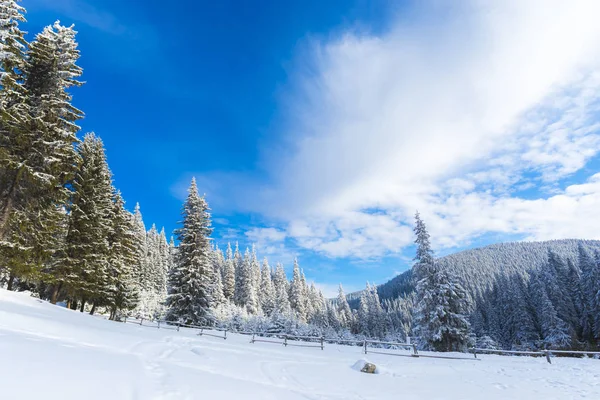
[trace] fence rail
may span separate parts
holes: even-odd
[[[499,350],[476,348],[472,348],[468,350],[474,354],[474,358],[477,358],[477,352],[484,353],[493,353],[502,355],[505,354],[514,355],[537,356],[545,356],[548,363],[552,364],[551,360],[550,355],[551,354],[549,350],[537,351],[521,351],[503,350]]]
[[[549,349],[537,351],[524,351],[502,350],[487,349],[477,348],[472,348],[468,350],[473,353],[475,358],[477,358],[477,352],[482,353],[489,353],[515,355],[538,356],[545,356],[548,363],[552,363],[551,359],[551,355],[556,354],[562,354],[569,355],[567,354],[580,355],[587,355],[600,356],[600,352],[591,351],[587,351],[555,350]]]
[[[281,344],[286,347],[288,346],[303,347],[321,348],[321,350],[324,350],[325,337],[306,336],[283,334],[260,334],[259,339],[256,338],[257,334],[253,332],[250,343],[260,342],[264,343],[268,343]],[[288,341],[300,341],[312,343],[318,342],[318,344],[292,343]],[[283,339],[283,342],[267,339],[262,339],[263,337],[272,338]]]
[[[393,355],[400,356],[404,356],[419,357],[416,345],[415,344],[407,343],[387,342],[371,340],[363,340],[363,348],[364,354],[368,354],[368,345],[371,344],[385,345],[389,346],[398,347],[408,348],[412,350],[412,352],[410,355],[394,353],[378,351],[370,351],[371,353],[378,354]]]
[[[239,334],[252,336],[250,343],[260,342],[278,344],[285,346],[320,348],[324,350],[324,343],[358,345],[362,346],[365,353],[412,357],[421,357],[451,359],[466,359],[459,357],[452,357],[432,355],[422,355],[418,353],[416,344],[408,343],[389,342],[373,340],[358,340],[335,338],[326,338],[322,336],[305,336],[280,333],[274,334],[230,330],[225,328],[186,324],[171,321],[140,318],[123,317],[122,322],[148,327],[181,331],[181,327],[199,330],[198,336],[210,336],[227,340],[227,332],[233,332]],[[470,348],[467,350],[474,355],[474,359],[478,359],[477,354],[483,354],[516,355],[545,357],[548,363],[552,364],[551,355],[588,355],[600,358],[600,351],[551,350],[529,351],[501,350],[477,348]],[[390,353],[393,349],[403,348],[411,350],[410,354]],[[379,347],[372,346],[390,346],[380,351]],[[221,334],[211,333],[214,331],[223,333]]]

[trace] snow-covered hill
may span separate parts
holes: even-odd
[[[600,241],[595,240],[565,239],[535,242],[513,242],[493,244],[484,247],[466,250],[441,257],[437,260],[442,266],[457,276],[468,291],[474,296],[479,295],[487,289],[491,288],[497,277],[501,275],[511,276],[518,275],[526,275],[532,271],[543,267],[548,262],[548,251],[551,250],[564,259],[577,260],[579,244],[583,245],[593,254],[595,250],[600,250]],[[390,299],[412,292],[414,288],[411,278],[411,269],[376,287],[381,300]],[[347,299],[352,307],[356,309],[362,290],[347,294]]]
[[[13,400],[26,399],[103,399],[278,399],[477,399],[538,398],[549,399],[600,398],[600,360],[559,358],[550,365],[543,359],[491,356],[482,356],[481,362],[470,359],[456,360],[398,357],[374,354],[363,355],[359,347],[326,345],[325,349],[292,347],[263,343],[250,344],[247,336],[231,334],[227,340],[197,335],[194,331],[173,331],[113,322],[51,305],[22,293],[16,293],[0,290],[0,398]],[[358,361],[365,358],[379,366],[379,375],[362,374],[351,367]]]

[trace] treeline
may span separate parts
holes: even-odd
[[[111,174],[106,163],[102,142],[92,134],[87,134],[81,143],[76,136],[80,129],[77,122],[83,118],[83,112],[72,105],[69,89],[83,85],[78,79],[83,72],[77,64],[79,57],[74,28],[62,26],[59,22],[45,28],[28,44],[18,23],[25,21],[24,10],[15,1],[3,0],[0,4],[0,72],[0,261],[7,275],[9,289],[15,284],[15,280],[37,282],[55,303],[63,292],[71,299],[109,307],[114,313],[117,309],[130,307],[135,297],[129,282],[133,280],[130,265],[135,263],[135,238],[132,234],[132,222],[120,194],[112,185]]]
[[[596,347],[600,338],[600,250],[593,251],[580,242],[576,257],[564,258],[552,250],[548,250],[546,264],[531,271],[527,274],[500,275],[490,288],[478,297],[472,317],[474,332],[481,343],[491,347],[514,348],[567,348],[584,349]]]
[[[468,340],[471,345],[508,349],[538,349],[542,348],[597,349],[600,338],[600,241],[567,239],[542,242],[518,242],[497,244],[461,252],[436,259],[435,263],[461,284],[468,296],[467,314],[471,327]],[[399,300],[415,295],[414,268],[377,287],[377,292],[383,303]],[[363,291],[349,294],[349,303],[352,308],[358,308]],[[418,334],[412,330],[413,336]]]

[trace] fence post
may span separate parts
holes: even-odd
[[[124,323],[128,322],[127,321],[127,317],[125,315],[124,319]]]
[[[285,334],[284,337],[284,346],[287,347],[287,334]]]
[[[140,322],[140,327],[143,323],[143,317],[141,317]]]
[[[415,356],[418,356],[418,352],[417,349],[416,344],[412,344],[413,350]]]
[[[205,328],[200,328],[200,332],[197,334],[200,336],[202,336],[203,332],[203,329]]]
[[[367,342],[368,341],[364,340],[364,354],[367,354]]]
[[[253,343],[251,344],[255,343],[255,333],[253,333],[252,336],[251,342],[249,343]]]
[[[321,346],[321,350],[324,350],[324,337],[322,336],[320,340]]]
[[[545,350],[547,362],[550,364],[552,364],[550,356],[550,350]]]
[[[474,358],[477,358],[477,349],[475,348],[473,348]]]
[[[226,341],[227,337],[227,329],[225,329],[224,332],[224,338]]]
[[[177,329],[178,333],[180,329],[180,324],[182,323],[178,322],[177,323]]]
[[[160,329],[160,320],[156,321],[158,322],[157,329]]]

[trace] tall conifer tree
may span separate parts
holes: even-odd
[[[211,324],[213,320],[210,308],[212,299],[210,298],[212,275],[210,236],[212,231],[208,205],[203,197],[199,196],[195,178],[190,185],[188,197],[183,207],[182,215],[183,219],[182,226],[176,232],[179,243],[175,265],[169,275],[169,294],[167,300],[168,312],[167,316],[169,320],[190,324]]]

